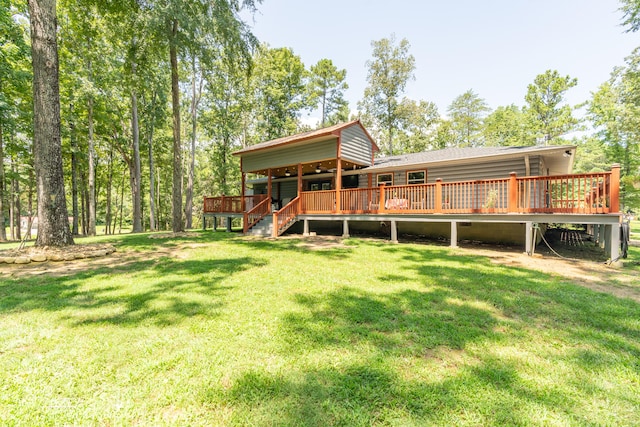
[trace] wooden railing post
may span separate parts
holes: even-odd
[[[436,181],[435,202],[434,200],[435,206],[435,213],[442,213],[443,201],[442,183],[442,179],[437,177]]]
[[[379,205],[379,212],[383,212],[386,210],[385,203],[385,185],[383,184],[378,188],[380,188]]]
[[[517,179],[516,172],[511,172],[510,177],[508,189],[509,194],[507,210],[509,213],[513,213],[517,212],[517,202],[518,198],[517,189]]]
[[[610,189],[610,213],[619,213],[620,209],[619,201],[620,183],[620,164],[612,164],[611,172]]]
[[[247,234],[248,230],[248,220],[249,222],[248,214],[247,212],[243,212],[243,234]]]
[[[272,214],[273,215],[272,220],[273,221],[272,226],[272,236],[275,238],[279,237],[278,236],[278,216],[277,211]]]

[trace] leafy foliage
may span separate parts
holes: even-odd
[[[373,52],[373,59],[366,63],[369,68],[367,78],[368,85],[365,89],[363,101],[357,106],[363,111],[365,122],[370,122],[379,135],[386,141],[385,151],[389,154],[394,154],[394,145],[397,131],[400,126],[400,121],[404,118],[400,107],[401,97],[405,90],[408,81],[414,79],[415,59],[409,52],[410,45],[407,39],[403,39],[396,44],[395,34],[390,37],[372,42]]]
[[[346,70],[339,70],[330,59],[322,59],[310,67],[309,77],[307,85],[308,100],[310,104],[316,107],[320,104],[321,114],[321,119],[320,126],[331,125],[346,121],[348,120],[348,103],[344,97],[344,91],[348,89],[348,85],[346,82]]]
[[[571,88],[577,85],[577,79],[568,76],[561,77],[557,70],[548,70],[534,78],[534,83],[529,85],[525,97],[527,105],[524,111],[530,116],[531,123],[538,142],[545,145],[550,143],[557,138],[567,133],[575,128],[577,121],[572,115],[572,108],[568,105],[563,105],[565,93]]]
[[[449,116],[452,123],[452,129],[454,133],[454,145],[458,147],[469,147],[482,145],[482,136],[483,116],[490,110],[485,100],[470,89],[453,100],[448,109]]]
[[[626,60],[625,66],[614,70],[609,81],[600,86],[599,90],[593,95],[589,108],[590,117],[593,122],[607,158],[610,161],[620,163],[622,167],[622,204],[629,209],[640,209],[640,149],[637,141],[640,139],[640,80],[640,49],[636,49]]]

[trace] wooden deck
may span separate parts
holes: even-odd
[[[536,177],[518,177],[513,172],[509,178],[458,182],[443,182],[438,179],[435,183],[414,185],[302,192],[288,204],[274,213],[274,235],[279,235],[298,215],[321,214],[357,214],[372,215],[389,214],[398,215],[522,214],[568,214],[591,215],[619,213],[619,190],[620,168],[615,166],[610,172]],[[244,213],[245,232],[263,217],[271,213],[271,204],[266,195],[240,197],[207,197],[204,201],[204,214]]]

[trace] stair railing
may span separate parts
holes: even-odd
[[[277,237],[285,231],[292,223],[295,219],[300,213],[300,195],[291,200],[288,204],[278,211],[274,212],[273,217],[273,237]]]
[[[243,231],[245,234],[256,224],[263,218],[269,214],[271,210],[271,200],[268,198],[266,198],[248,211],[243,213]]]

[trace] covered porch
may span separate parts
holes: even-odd
[[[432,184],[408,185],[310,191],[302,191],[302,174],[298,175],[298,195],[280,209],[275,209],[270,195],[205,198],[204,214],[234,214],[243,216],[243,228],[245,233],[266,216],[271,215],[273,223],[273,236],[277,237],[298,220],[343,221],[347,236],[349,220],[367,221],[450,221],[452,226],[462,221],[474,221],[536,223],[562,222],[613,226],[620,223],[619,200],[620,165],[613,165],[611,171],[598,173],[532,177],[519,177],[513,172],[508,178],[454,182],[443,182],[439,178]],[[613,247],[616,233],[610,230],[611,241],[609,246]],[[452,227],[452,246],[455,234]]]

